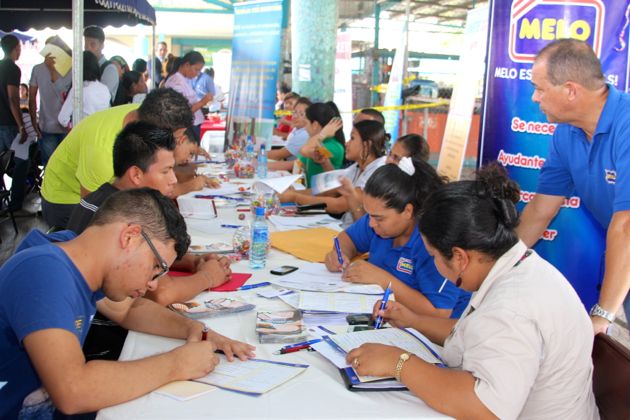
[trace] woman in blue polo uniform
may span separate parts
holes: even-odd
[[[326,266],[331,271],[343,271],[343,278],[354,283],[378,284],[385,289],[390,282],[396,299],[418,314],[458,318],[465,308],[470,297],[469,293],[458,288],[438,273],[432,258],[427,252],[417,227],[417,217],[423,201],[432,192],[443,185],[443,181],[431,166],[426,162],[406,157],[397,164],[388,164],[376,170],[364,188],[363,203],[366,214],[338,236],[343,259],[343,268],[334,249],[326,256]],[[351,259],[369,251],[369,260],[349,263]]]

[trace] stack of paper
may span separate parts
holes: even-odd
[[[216,387],[202,383],[190,381],[176,381],[163,386],[153,392],[181,401],[186,401],[200,396],[217,389]]]
[[[345,313],[372,313],[375,303],[383,296],[379,295],[351,294],[343,293],[299,292],[299,298],[298,309],[305,311],[334,312]]]
[[[340,272],[329,272],[324,264],[311,263],[304,265],[294,272],[285,276],[271,279],[272,283],[283,287],[307,291],[328,292],[342,292],[349,293],[383,295],[383,290],[379,285],[371,284],[358,284],[346,282],[342,280]]]
[[[303,230],[296,230],[281,232],[273,232],[271,235],[271,246],[294,256],[298,258],[312,262],[324,262],[326,254],[333,248],[333,239],[338,235],[337,231],[327,228],[319,227],[309,229],[306,236]]]
[[[287,216],[270,215],[269,221],[275,225],[277,231],[285,231],[299,229],[304,229],[318,227],[329,227],[333,229],[339,229],[341,221],[326,214],[322,214],[318,215],[302,216],[300,215],[287,217]]]

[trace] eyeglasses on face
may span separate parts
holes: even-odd
[[[156,248],[147,234],[141,229],[141,234],[147,243],[158,262],[161,268],[161,271],[153,276],[151,280],[157,280],[165,275],[169,271],[169,267],[165,260],[161,256],[158,252]]]

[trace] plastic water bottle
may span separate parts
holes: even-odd
[[[267,158],[266,149],[264,144],[262,144],[260,148],[260,151],[258,157],[257,176],[259,179],[263,179],[267,178],[268,163]]]
[[[253,159],[254,155],[254,145],[251,134],[250,136],[249,134],[247,137],[246,143],[246,147],[245,149],[248,159]]]
[[[253,222],[251,230],[252,234],[251,238],[250,259],[250,268],[255,269],[260,269],[265,267],[266,263],[266,256],[269,240],[269,231],[265,217],[265,207],[257,207],[255,213],[255,218]]]

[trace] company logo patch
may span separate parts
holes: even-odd
[[[605,169],[605,181],[610,184],[613,184],[613,186],[616,182],[616,177],[617,175],[615,170],[611,170]]]
[[[595,53],[599,58],[601,52],[605,14],[605,7],[602,0],[513,0],[511,9],[509,41],[509,56],[513,62],[530,63],[534,60],[536,53],[551,41],[564,38],[571,38],[587,42],[592,46]]]
[[[84,324],[84,318],[85,317],[81,316],[74,320],[75,328],[78,331],[76,332],[81,332],[83,328]]]
[[[413,260],[401,257],[400,257],[398,261],[396,269],[400,272],[411,275],[413,272]]]

